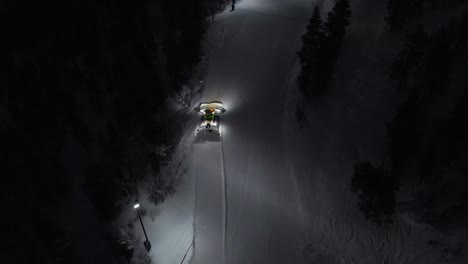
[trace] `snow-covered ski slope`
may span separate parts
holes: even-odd
[[[296,54],[300,47],[302,35],[315,3],[322,7],[322,14],[329,12],[335,1],[319,0],[239,0],[234,12],[227,11],[217,16],[214,23],[220,32],[209,60],[210,66],[201,101],[219,100],[223,102],[227,110],[222,117],[223,132],[221,142],[196,143],[191,154],[194,167],[191,171],[197,177],[194,232],[195,241],[190,264],[308,263],[332,264],[353,263],[445,263],[440,256],[440,250],[428,248],[427,241],[437,237],[426,228],[412,221],[411,217],[396,222],[393,226],[386,228],[375,227],[365,220],[357,207],[356,195],[350,192],[350,182],[354,162],[365,159],[380,162],[384,151],[385,123],[391,115],[390,98],[391,94],[381,82],[388,66],[388,51],[379,49],[387,40],[381,36],[384,32],[385,0],[380,0],[375,7],[370,0],[352,1],[353,17],[337,67],[334,86],[339,87],[307,113],[307,123],[299,130],[295,117],[295,105],[300,99],[293,85],[298,69]]]
[[[239,1],[234,12],[225,12],[217,17],[215,23],[220,23],[223,33],[210,61],[210,67],[202,101],[218,100],[223,102],[227,111],[222,117],[223,134],[221,142],[201,143],[195,144],[193,153],[196,177],[195,234],[194,253],[190,263],[216,264],[225,263],[302,263],[302,250],[306,242],[301,202],[298,196],[296,181],[292,176],[285,147],[285,136],[283,128],[284,98],[296,58],[296,52],[300,46],[300,39],[312,8],[312,2],[304,0],[281,0],[271,1],[245,0]],[[226,186],[224,191],[224,178]]]

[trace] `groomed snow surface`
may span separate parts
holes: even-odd
[[[347,87],[338,94],[332,94],[308,110],[307,121],[300,130],[295,119],[295,108],[300,99],[293,84],[298,71],[296,52],[300,49],[302,35],[314,5],[319,3],[324,14],[330,10],[333,1],[287,0],[238,0],[234,12],[225,11],[216,17],[213,26],[216,44],[210,56],[208,77],[200,101],[220,100],[228,111],[221,116],[223,129],[220,142],[194,142],[193,135],[196,121],[188,128],[175,159],[182,159],[185,167],[182,184],[174,195],[157,208],[158,215],[152,221],[148,215],[143,218],[153,247],[150,252],[153,263],[162,264],[185,263],[200,264],[317,263],[324,264],[347,263],[443,263],[439,251],[426,245],[427,239],[438,239],[425,228],[411,222],[411,216],[389,228],[378,228],[368,223],[360,214],[355,197],[349,190],[353,163],[360,160],[380,161],[384,151],[385,123],[392,110],[387,104],[392,95],[384,85],[377,85],[381,69],[387,64],[380,59],[394,56],[368,50],[367,41],[358,42],[362,36],[368,34],[372,41],[378,43],[382,24],[365,21],[363,12],[358,12],[361,6],[368,6],[371,1],[352,1],[353,17],[349,33],[349,43],[344,48],[342,59],[354,61],[348,65],[337,65],[339,85]],[[373,19],[385,10],[385,1],[379,1],[367,19]]]

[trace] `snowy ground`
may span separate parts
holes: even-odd
[[[385,124],[394,109],[387,104],[395,104],[391,90],[382,83],[389,60],[398,50],[370,49],[372,45],[379,47],[393,40],[383,37],[385,1],[352,1],[353,19],[341,59],[337,66],[337,89],[319,103],[307,109],[308,120],[301,130],[295,120],[295,108],[300,99],[293,86],[298,69],[296,55],[301,43],[300,39],[315,2],[307,0],[238,0],[235,12],[226,11],[216,17],[214,23],[217,32],[209,62],[210,68],[201,101],[219,100],[224,102],[228,112],[222,115],[223,132],[221,142],[196,143],[188,147],[194,128],[188,128],[181,147],[189,156],[181,156],[188,168],[182,185],[174,196],[161,205],[162,212],[148,228],[153,247],[151,254],[153,262],[158,264],[181,263],[203,264],[296,263],[443,263],[438,249],[428,248],[425,241],[438,238],[425,227],[413,223],[410,218],[386,229],[371,226],[359,213],[355,196],[349,191],[353,162],[366,159],[376,162],[380,161],[385,151]],[[324,15],[331,9],[332,1],[318,1]]]
[[[187,153],[191,151],[193,140],[192,135],[185,135],[181,140],[179,145],[173,156],[173,161],[167,166],[163,168],[160,173],[181,179],[180,184],[176,187],[177,191],[175,195],[167,197],[163,203],[156,206],[144,199],[147,195],[147,187],[144,182],[139,187],[142,218],[149,240],[152,246],[149,255],[152,263],[164,264],[175,263],[187,263],[192,254],[194,231],[194,215],[195,185],[194,178],[190,177],[193,173],[189,170],[195,167],[189,163],[185,162]],[[142,228],[132,204],[128,204],[114,224],[118,227],[126,229],[129,222],[133,233],[141,240],[136,244],[135,255],[143,251],[143,242],[145,239]],[[147,262],[141,261],[136,263],[145,263]],[[191,122],[188,126],[193,126]],[[134,256],[134,260],[138,258]]]
[[[307,241],[302,205],[299,200],[297,185],[288,162],[283,125],[284,98],[296,58],[295,54],[299,47],[301,36],[312,6],[311,1],[241,1],[234,12],[225,12],[217,17],[215,23],[221,23],[224,31],[223,37],[219,43],[210,62],[210,67],[202,101],[222,100],[228,110],[222,117],[223,131],[222,142],[195,147],[193,155],[197,158],[197,195],[197,199],[195,217],[197,225],[204,225],[195,240],[194,255],[190,263],[300,263],[302,259],[302,249]],[[223,175],[226,182],[226,191],[222,194],[223,188]],[[223,157],[219,160],[220,152]],[[226,204],[221,203],[226,199]]]

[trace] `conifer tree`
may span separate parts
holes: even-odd
[[[350,23],[351,12],[350,7],[349,0],[338,0],[332,10],[328,15],[326,23],[324,25],[325,36],[321,51],[320,67],[317,73],[318,78],[317,79],[316,94],[323,94],[328,87],[333,74],[335,63],[340,51],[347,27]]]
[[[460,25],[459,23],[458,29],[460,33],[458,35],[457,33],[458,40],[455,42],[457,43],[456,48],[460,54],[460,56],[465,63],[467,63],[468,61],[468,9],[461,18]]]
[[[419,101],[422,102],[427,100],[431,100],[438,97],[447,91],[449,82],[449,75],[451,71],[452,61],[455,55],[454,44],[450,41],[450,37],[447,29],[443,28],[430,37],[428,50],[425,62],[421,70],[421,77],[416,84],[416,89],[419,96]]]
[[[320,11],[317,5],[314,9],[314,12],[307,26],[307,31],[302,37],[303,45],[301,50],[297,54],[300,59],[301,67],[301,72],[298,78],[299,87],[304,93],[308,93],[307,89],[314,75],[314,71],[316,70],[319,65],[319,56],[324,37],[323,27],[323,23],[320,16]]]
[[[407,36],[405,46],[399,53],[395,61],[392,66],[390,76],[397,84],[397,90],[407,90],[408,86],[414,86],[414,80],[421,74],[423,65],[425,64],[425,58],[427,55],[427,51],[429,38],[422,25],[419,25],[414,32]],[[412,80],[409,76],[413,76]]]
[[[337,45],[341,44],[341,42],[345,34],[346,27],[350,24],[350,18],[352,13],[350,9],[350,5],[349,0],[338,0],[333,8],[331,12],[328,13],[327,21],[325,24],[325,28],[328,39],[334,41]]]
[[[388,14],[385,20],[386,20],[390,30],[392,31],[401,29],[405,25],[414,20],[422,15],[422,0],[388,0],[387,5],[387,10]]]
[[[325,92],[331,79],[333,73],[334,65],[338,56],[345,34],[346,28],[350,23],[351,12],[350,7],[349,0],[338,0],[335,5],[332,11],[328,13],[327,22],[323,23],[320,17],[319,7],[315,7],[313,15],[307,27],[307,33],[302,37],[303,41],[303,46],[298,55],[301,61],[301,73],[298,79],[300,89],[306,93],[316,96],[321,95]]]
[[[388,0],[387,5],[387,11],[388,15],[385,19],[389,27],[390,31],[393,31],[397,29],[401,29],[405,21],[404,16],[403,18],[401,10],[404,10],[405,2],[407,1],[403,0]]]
[[[358,163],[354,165],[354,173],[352,177],[352,185],[351,190],[359,195],[359,207],[367,219],[379,225],[382,224],[392,222],[392,217],[394,213],[395,205],[395,192],[399,187],[398,181],[387,172],[375,167],[368,161]]]

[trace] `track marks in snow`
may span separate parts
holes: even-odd
[[[195,264],[217,264],[224,263],[225,234],[225,223],[226,219],[225,212],[224,182],[223,177],[224,175],[222,150],[220,142],[207,142],[199,144],[194,144],[193,153],[196,183],[196,194],[194,219],[196,232],[193,245],[194,253],[190,263]]]
[[[226,259],[226,237],[228,225],[228,219],[227,214],[228,216],[227,189],[226,173],[225,162],[225,158],[224,151],[223,142],[222,138],[220,143],[221,147],[221,159],[222,173],[223,193],[223,221],[224,225],[223,232],[223,258]]]

